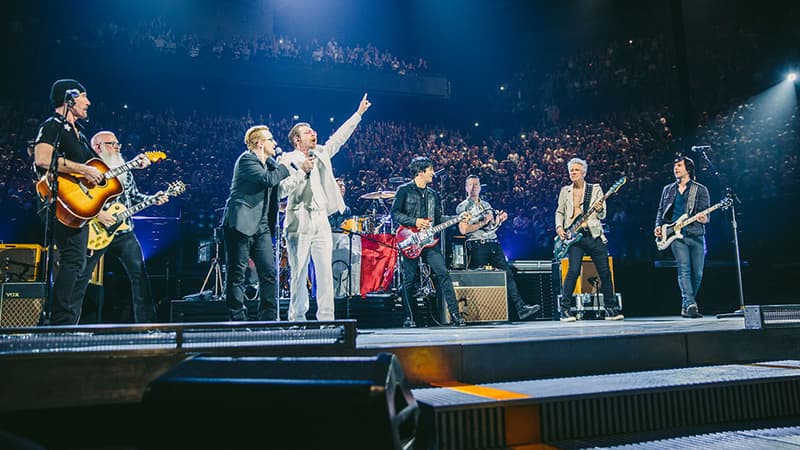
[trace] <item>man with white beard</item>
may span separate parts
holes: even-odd
[[[117,231],[114,238],[108,246],[100,250],[90,251],[85,268],[77,280],[73,301],[82,302],[90,279],[97,263],[103,255],[107,253],[117,258],[123,266],[131,282],[131,294],[133,317],[134,323],[151,323],[157,321],[153,303],[150,282],[146,269],[141,246],[133,231],[133,220],[127,218],[129,229]],[[120,152],[121,145],[113,132],[107,131],[100,131],[91,138],[91,147],[111,169],[126,163]],[[114,201],[121,202],[127,209],[152,197],[139,192],[131,172],[126,172],[116,177],[123,184],[123,193]],[[105,226],[110,226],[116,223],[116,217],[107,210],[102,210],[96,218]],[[152,164],[148,158],[138,157],[140,170]],[[160,205],[168,201],[168,195],[161,195],[155,202]]]

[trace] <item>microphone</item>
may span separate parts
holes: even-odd
[[[708,145],[702,145],[700,146],[691,146],[691,151],[697,152],[698,151],[706,150],[710,150],[712,146]]]
[[[274,157],[277,158],[284,153],[283,149],[280,147],[276,145],[274,148]]]

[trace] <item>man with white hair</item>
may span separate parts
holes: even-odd
[[[114,238],[108,246],[102,249],[89,252],[86,265],[78,278],[73,296],[73,302],[82,303],[90,279],[97,263],[103,255],[110,254],[119,260],[130,280],[133,319],[134,323],[151,323],[157,321],[152,295],[150,282],[146,269],[141,246],[133,231],[134,225],[131,218],[126,218],[128,227],[115,232]],[[91,138],[91,147],[97,154],[111,169],[127,163],[121,154],[121,145],[115,134],[110,131],[100,131]],[[114,201],[122,203],[128,209],[152,197],[139,192],[131,172],[126,172],[116,177],[123,184],[123,193]],[[114,225],[118,219],[107,210],[103,210],[97,215],[98,222],[107,227]],[[138,169],[143,169],[151,164],[150,160],[144,157],[138,157]],[[161,195],[155,202],[160,205],[168,201],[168,195]]]
[[[625,317],[620,313],[614,294],[613,283],[608,258],[607,240],[604,234],[601,221],[606,217],[605,202],[588,218],[586,227],[576,231],[583,234],[582,239],[570,246],[568,253],[568,269],[563,285],[560,309],[560,320],[564,322],[572,322],[577,319],[570,312],[574,288],[580,273],[584,254],[588,254],[596,268],[600,279],[605,311],[605,320],[621,320]],[[585,181],[588,165],[584,159],[573,158],[566,163],[571,183],[560,190],[555,217],[556,232],[561,239],[567,239],[566,229],[604,196],[603,191],[599,184],[587,184]]]

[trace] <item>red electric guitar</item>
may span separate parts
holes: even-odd
[[[449,227],[470,216],[468,212],[462,212],[461,214],[445,222],[422,231],[415,227],[411,227],[401,226],[397,229],[396,236],[398,248],[405,257],[411,259],[416,259],[425,248],[429,248],[438,244],[439,238],[435,236],[441,231]]]

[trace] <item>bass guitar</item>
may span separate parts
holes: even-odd
[[[118,197],[123,191],[122,183],[116,177],[139,166],[142,158],[146,158],[153,162],[166,158],[165,152],[146,152],[141,155],[122,165],[111,169],[100,158],[92,158],[84,164],[94,167],[103,174],[103,180],[97,184],[93,184],[80,175],[76,174],[58,174],[58,193],[56,201],[56,218],[67,227],[80,228],[99,213],[108,200]],[[39,197],[42,201],[51,201],[50,181],[49,174],[45,174],[36,184],[36,190]]]
[[[397,230],[396,237],[398,248],[405,257],[411,259],[416,259],[424,249],[432,247],[438,244],[439,238],[435,236],[441,231],[465,219],[470,217],[469,212],[462,212],[461,214],[449,220],[425,230],[420,230],[415,227],[400,226]]]
[[[655,239],[658,250],[665,250],[677,239],[682,239],[683,237],[681,230],[688,225],[698,220],[699,216],[709,214],[718,209],[728,209],[732,204],[731,198],[726,198],[718,203],[690,217],[686,214],[681,215],[675,222],[668,224],[662,224],[660,227],[661,231],[661,235]]]
[[[617,192],[626,182],[627,178],[623,176],[612,185],[606,193],[585,212],[576,218],[572,223],[565,231],[566,236],[563,240],[560,236],[556,236],[554,240],[554,258],[558,260],[562,259],[567,253],[570,247],[582,239],[583,234],[579,232],[587,223],[591,215],[597,212],[607,199]]]
[[[166,191],[160,191],[147,199],[135,205],[128,209],[122,203],[118,202],[111,205],[108,210],[116,218],[116,222],[110,226],[104,226],[96,217],[90,220],[88,225],[89,231],[88,250],[100,250],[107,247],[112,241],[116,233],[130,228],[126,220],[144,209],[156,203],[158,199],[164,195],[171,196],[176,196],[182,194],[186,189],[185,184],[181,181],[176,181],[169,184]]]

